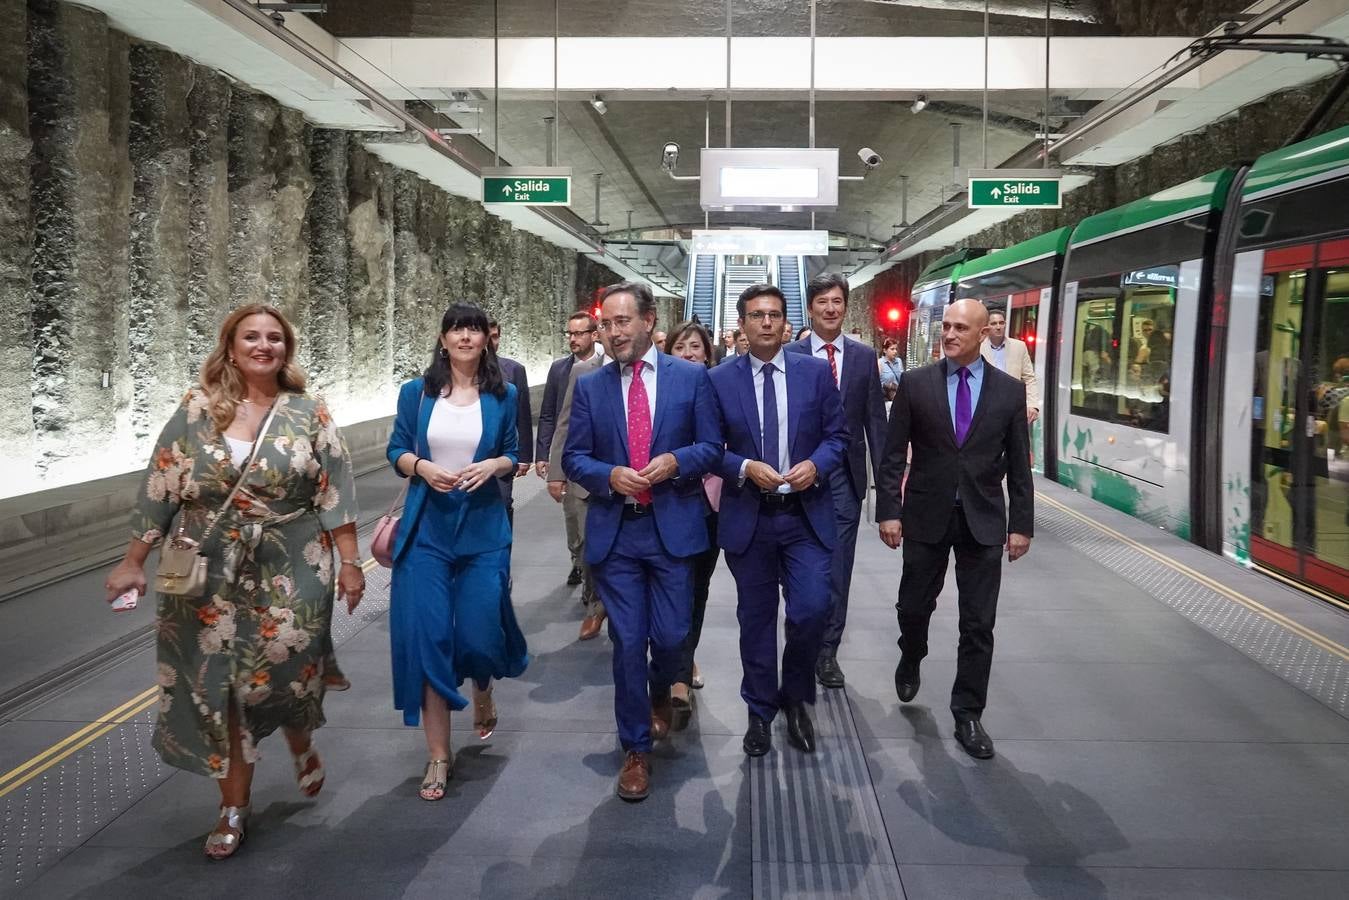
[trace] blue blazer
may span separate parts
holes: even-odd
[[[822,544],[832,550],[837,537],[832,494],[828,487],[828,476],[844,462],[848,440],[840,397],[827,362],[798,354],[785,354],[786,369],[789,461],[794,465],[809,458],[817,468],[817,483],[799,495],[811,528]],[[761,432],[750,357],[747,353],[731,364],[714,368],[709,375],[720,406],[726,445],[719,472],[724,480],[719,511],[718,542],[729,553],[745,553],[756,530],[760,507],[760,488],[748,479],[740,485],[740,468],[745,459],[761,459]]]
[[[685,558],[705,551],[709,545],[705,521],[707,507],[701,476],[715,470],[721,458],[722,438],[714,395],[705,367],[660,352],[657,356],[656,389],[651,458],[670,451],[679,463],[677,476],[652,488],[655,521],[662,546],[671,557]],[[603,561],[610,553],[619,530],[625,497],[612,491],[609,480],[614,467],[629,465],[626,405],[618,362],[614,361],[578,379],[574,386],[569,428],[561,464],[567,477],[590,491],[586,519],[585,558],[592,565]]]
[[[458,508],[458,521],[453,525],[454,545],[446,550],[457,556],[466,556],[500,549],[511,545],[512,535],[503,499],[497,485],[490,480],[476,491],[464,494],[465,500]],[[386,456],[397,472],[396,461],[408,451],[428,460],[427,429],[434,406],[433,398],[425,397],[422,378],[406,382],[401,388],[394,427],[387,446]],[[483,423],[481,439],[474,456],[474,462],[503,455],[518,463],[517,401],[515,385],[506,383],[506,397],[500,398],[484,392],[479,396]],[[395,562],[410,544],[431,489],[422,477],[413,477],[410,484],[393,551]]]
[[[855,497],[860,501],[864,499],[867,485],[866,472],[868,450],[873,470],[874,483],[878,483],[880,462],[888,428],[876,354],[868,346],[845,336],[844,362],[840,387],[845,423],[850,434],[845,463]],[[806,338],[786,345],[785,352],[811,355],[811,338]]]

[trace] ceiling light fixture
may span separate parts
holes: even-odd
[[[598,94],[589,101],[593,109],[602,116],[607,113],[607,104]]]
[[[925,94],[919,94],[913,102],[911,108],[911,112],[916,114],[924,110],[928,105],[928,100]]]

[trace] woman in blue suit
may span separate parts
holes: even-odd
[[[509,597],[511,530],[496,478],[514,470],[518,459],[516,387],[504,381],[496,356],[488,341],[488,318],[476,305],[454,304],[445,312],[433,358],[423,377],[403,384],[386,457],[401,476],[412,478],[394,546],[390,621],[395,702],[407,725],[423,724],[429,757],[419,796],[429,801],[442,799],[454,765],[450,745],[450,709],[462,710],[469,704],[458,689],[467,677],[474,681],[475,724],[480,740],[491,736],[498,718],[491,692],[491,679],[520,676],[529,662],[525,640],[516,620]]]

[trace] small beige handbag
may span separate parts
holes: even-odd
[[[249,458],[241,468],[241,473],[199,542],[187,537],[181,522],[178,533],[162,545],[155,580],[155,590],[161,594],[198,599],[205,595],[208,572],[208,559],[200,551],[226,513],[259,452],[263,439],[270,427],[277,406],[274,402],[255,439]]]

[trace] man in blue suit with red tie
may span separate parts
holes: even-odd
[[[706,368],[658,352],[651,341],[657,314],[654,296],[645,284],[623,281],[604,290],[599,328],[607,335],[613,362],[579,379],[574,386],[569,430],[561,463],[568,478],[589,490],[585,530],[585,555],[607,614],[612,645],[616,719],[625,761],[618,778],[617,795],[636,802],[649,794],[651,742],[667,736],[673,716],[669,689],[678,671],[692,613],[692,558],[708,549],[702,476],[720,464],[723,444],[715,399]]]
[[[831,611],[816,666],[816,678],[826,688],[842,688],[846,682],[836,656],[844,632],[860,517],[868,485],[867,475],[868,455],[874,472],[878,467],[886,433],[886,417],[876,355],[871,348],[842,334],[850,289],[846,277],[838,273],[822,273],[809,281],[806,291],[812,334],[787,346],[787,352],[808,354],[827,363],[841,396],[849,438],[845,461],[826,483],[833,494],[838,542],[831,559]]]
[[[741,327],[749,337],[750,352],[733,362],[713,369],[710,375],[720,408],[726,447],[718,472],[723,478],[718,536],[737,586],[743,680],[741,692],[749,708],[749,725],[742,745],[748,756],[763,756],[771,747],[770,723],[780,709],[785,712],[789,742],[805,753],[814,752],[815,738],[808,707],[816,699],[814,669],[830,608],[830,560],[837,538],[830,476],[844,461],[848,436],[839,394],[826,363],[802,354],[786,354],[780,341],[787,303],[778,288],[762,283],[745,289],[737,303]],[[786,638],[779,681],[777,647],[779,587],[786,602]]]

